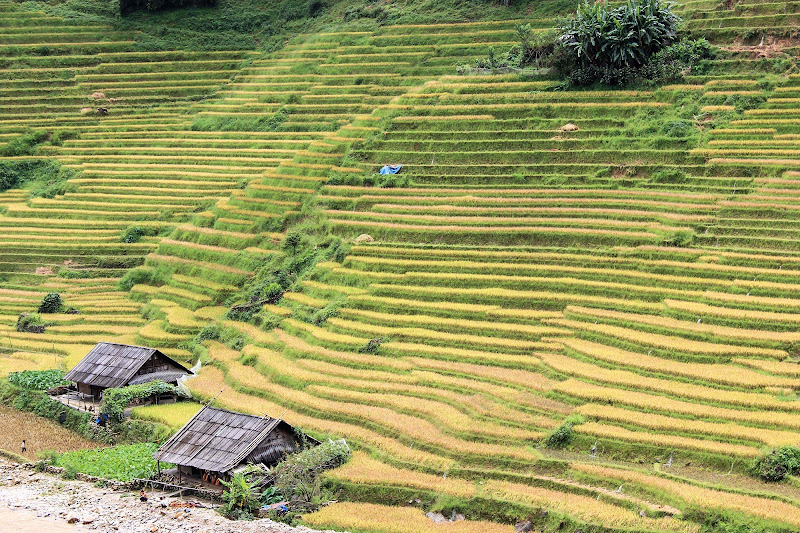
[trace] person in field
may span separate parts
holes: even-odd
[[[145,504],[148,500],[148,495],[144,489],[141,489],[139,497],[141,502],[145,502]]]
[[[26,440],[23,439],[21,445],[21,453],[24,454],[26,453],[27,449],[26,444]]]

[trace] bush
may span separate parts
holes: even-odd
[[[24,159],[26,160],[7,161],[0,163],[0,192],[13,188],[21,187],[26,184],[31,192],[31,196],[38,196],[51,198],[68,190],[67,180],[77,173],[73,170],[61,167],[57,161],[38,159]]]
[[[687,181],[687,177],[686,173],[679,169],[675,168],[664,169],[654,172],[650,181],[655,183],[676,184],[684,183]]]
[[[562,33],[560,43],[573,52],[579,67],[637,68],[646,64],[650,57],[677,39],[677,28],[680,18],[671,11],[672,4],[664,3],[660,0],[645,0],[641,4],[636,0],[630,0],[624,5],[614,8],[600,2],[590,3],[586,0],[577,10],[575,18],[568,21],[561,27]]]
[[[378,351],[382,343],[387,341],[387,339],[383,337],[379,338],[375,338],[368,341],[365,345],[361,346],[358,350],[359,353],[376,354]]]
[[[682,247],[686,247],[692,244],[694,237],[692,230],[677,230],[666,235],[662,241],[662,244],[666,246]]]
[[[118,285],[121,291],[129,291],[135,284],[148,284],[159,285],[167,282],[173,272],[170,268],[164,265],[161,265],[154,269],[143,267],[131,269],[123,276]]]
[[[40,315],[35,313],[22,313],[18,318],[16,325],[16,331],[20,332],[39,333],[44,333],[46,326],[44,321]]]
[[[289,456],[271,470],[274,480],[274,488],[288,500],[299,500],[307,502],[315,502],[319,495],[320,489],[319,475],[326,470],[337,467],[346,462],[350,454],[350,448],[343,439],[338,441],[329,441]]]
[[[137,226],[127,228],[124,232],[121,239],[123,243],[135,243],[140,241],[145,234],[144,230]]]
[[[772,450],[768,453],[756,458],[751,465],[751,472],[765,481],[772,482],[777,482],[782,480],[788,475],[794,475],[800,472],[800,447],[788,446],[784,446]]]
[[[195,343],[199,344],[207,340],[219,340],[221,332],[221,327],[218,323],[214,323],[203,327],[196,335],[194,339]]]
[[[11,157],[30,155],[34,154],[36,150],[36,146],[47,140],[49,134],[45,131],[33,131],[22,135],[19,137],[12,139],[0,153],[0,155]]]
[[[577,10],[575,17],[561,24],[557,48],[554,52],[556,68],[574,84],[586,85],[598,82],[613,85],[628,84],[638,79],[657,80],[670,80],[680,76],[683,69],[710,54],[710,45],[704,40],[682,42],[679,46],[671,47],[678,39],[678,25],[681,19],[671,11],[674,4],[660,0],[628,0],[626,4],[613,8],[604,3],[590,3],[586,0]]]
[[[577,422],[573,420],[568,420],[552,432],[546,439],[544,445],[550,448],[561,448],[570,443],[574,435],[573,427]]]
[[[766,97],[759,95],[743,95],[735,94],[727,97],[724,104],[733,106],[736,112],[741,113],[745,111],[757,108],[766,101]]]
[[[666,137],[675,138],[685,137],[690,134],[692,126],[691,122],[684,120],[675,120],[667,123],[663,125],[661,131]]]
[[[85,270],[79,270],[67,268],[59,268],[57,276],[62,278],[69,279],[85,279],[90,277],[90,273]]]
[[[38,308],[38,313],[58,313],[62,309],[63,305],[61,297],[59,293],[53,292],[46,295],[43,299]]]
[[[552,56],[556,48],[558,37],[556,30],[540,31],[534,31],[530,24],[518,24],[515,28],[517,33],[518,43],[505,52],[497,53],[493,46],[488,48],[488,57],[479,59],[474,64],[475,69],[512,69],[528,67],[541,68],[550,66]],[[458,73],[463,74],[470,72],[474,68],[467,64],[457,66]]]
[[[290,231],[286,236],[281,244],[282,249],[288,253],[290,250],[293,255],[295,255],[298,247],[301,243],[303,238],[303,234],[297,231]]]
[[[261,494],[256,488],[254,483],[250,483],[246,478],[243,473],[240,472],[235,474],[229,482],[221,481],[226,488],[222,495],[223,503],[219,510],[222,515],[231,519],[252,519],[254,514],[261,505]]]
[[[147,383],[117,388],[109,388],[104,391],[100,412],[108,415],[112,421],[120,422],[124,420],[124,411],[133,400],[144,399],[157,394],[171,393],[184,398],[185,394],[175,386],[159,381],[154,381]]]

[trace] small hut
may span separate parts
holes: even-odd
[[[64,380],[75,382],[79,393],[94,398],[101,398],[103,390],[159,380],[175,385],[184,376],[192,374],[192,372],[157,349],[113,343],[100,342],[71,370],[65,375]]]
[[[247,464],[274,465],[287,455],[297,451],[307,444],[319,444],[308,436],[303,439],[293,427],[281,419],[255,416],[212,407],[206,405],[173,436],[160,447],[154,456],[159,462],[168,462],[177,464],[179,476],[199,476],[205,479],[229,479],[234,471]]]

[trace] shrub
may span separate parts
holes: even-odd
[[[148,284],[159,285],[165,283],[171,276],[173,272],[170,268],[164,265],[159,265],[156,269],[151,269],[146,267],[138,268],[133,268],[126,273],[119,282],[118,287],[123,291],[129,291],[135,284]]]
[[[800,472],[800,447],[790,446],[784,446],[772,450],[768,453],[756,458],[751,465],[751,472],[762,479],[769,482],[777,482],[783,479],[788,475],[794,475]]]
[[[481,69],[512,69],[528,67],[542,68],[550,65],[552,56],[556,48],[558,35],[555,30],[539,32],[533,30],[530,24],[518,24],[515,28],[517,33],[518,43],[505,52],[497,53],[493,46],[488,49],[488,57],[479,59],[474,64],[474,68]],[[457,72],[464,75],[473,69],[467,64],[457,65]]]
[[[370,340],[364,345],[359,348],[357,352],[361,353],[376,354],[378,351],[382,343],[387,341],[387,339],[383,337],[379,338],[375,338]]]
[[[131,385],[120,388],[109,388],[104,391],[102,403],[100,410],[102,414],[107,414],[111,420],[119,422],[124,421],[124,411],[131,402],[138,399],[144,399],[157,394],[171,393],[185,398],[185,394],[175,386],[159,381],[152,382],[136,385]]]
[[[651,56],[677,39],[677,28],[680,18],[671,11],[672,4],[664,3],[659,0],[645,0],[641,4],[636,0],[630,0],[624,5],[614,8],[600,2],[590,3],[586,0],[577,10],[575,18],[568,21],[561,27],[562,33],[560,43],[573,52],[579,66],[588,67],[636,68],[645,65]]]
[[[69,480],[73,480],[77,478],[78,471],[74,464],[67,464],[64,468],[62,475],[63,479]]]
[[[31,196],[38,196],[50,198],[67,190],[67,180],[77,172],[60,166],[56,161],[39,159],[26,159],[7,161],[0,163],[0,192],[10,189],[27,185],[31,192]]]
[[[766,97],[759,95],[746,95],[734,94],[727,97],[723,104],[733,106],[736,112],[741,113],[745,111],[757,108],[766,101]]]
[[[313,324],[320,326],[326,322],[330,318],[337,315],[340,307],[341,307],[341,302],[332,302],[327,305],[313,314],[312,319]]]
[[[12,139],[2,151],[0,154],[8,157],[31,155],[36,151],[36,146],[47,140],[49,134],[45,131],[37,131],[39,130],[23,134],[19,137]]]
[[[143,229],[137,226],[133,226],[126,229],[123,233],[121,240],[125,243],[134,243],[139,242],[145,233]]]
[[[65,140],[73,139],[79,136],[79,133],[75,130],[61,130],[56,132],[52,135],[50,139],[50,143],[55,146],[62,146]]]
[[[411,183],[410,177],[408,174],[398,175],[400,174],[395,175],[386,175],[378,177],[377,183],[378,187],[383,188],[397,188],[408,187]]]
[[[248,481],[242,472],[235,474],[229,482],[221,481],[226,488],[222,495],[223,504],[220,508],[220,513],[224,516],[231,519],[252,519],[254,513],[261,505],[261,494],[256,488],[255,484]]]
[[[628,0],[626,4],[613,8],[604,3],[590,3],[586,0],[577,10],[575,17],[561,24],[557,48],[554,52],[554,65],[576,85],[586,85],[598,82],[613,85],[621,85],[640,79],[665,81],[679,77],[684,69],[710,54],[710,45],[703,39],[696,41],[686,41],[676,46],[672,46],[678,39],[678,25],[681,19],[671,11],[674,4],[660,0]]]
[[[90,277],[90,273],[85,270],[80,270],[72,269],[64,267],[65,268],[59,268],[57,276],[62,278],[69,279],[85,279]]]
[[[346,462],[350,454],[350,448],[343,439],[338,441],[329,441],[294,454],[288,457],[271,470],[274,480],[274,488],[287,499],[314,502],[319,495],[320,487],[319,475],[326,470],[337,467]]]
[[[574,435],[573,427],[577,422],[574,420],[567,420],[560,426],[553,431],[546,439],[544,445],[550,448],[561,448],[570,443]]]
[[[686,137],[691,131],[692,125],[689,121],[683,120],[675,120],[667,123],[663,125],[661,131],[666,137],[675,138]]]
[[[677,230],[666,235],[661,243],[667,246],[684,247],[689,246],[693,242],[694,236],[693,232],[689,230]]]
[[[20,332],[39,333],[44,333],[46,326],[45,322],[39,314],[33,313],[22,313],[18,318],[16,325],[16,331]]]
[[[61,297],[59,293],[53,292],[47,294],[43,299],[38,308],[38,313],[58,313],[62,309],[63,305]]]
[[[292,255],[296,254],[298,246],[301,244],[303,238],[303,234],[297,231],[290,231],[286,236],[281,244],[282,249],[286,252],[291,251]]]
[[[687,180],[687,176],[685,172],[676,168],[672,168],[668,169],[664,169],[654,172],[650,181],[657,183],[663,183],[676,184],[685,183]]]

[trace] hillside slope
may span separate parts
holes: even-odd
[[[352,503],[309,518],[315,525],[374,531],[418,531],[406,511],[377,507],[414,502],[501,523],[531,518],[541,529],[595,531],[793,531],[800,525],[799,492],[792,484],[763,484],[747,476],[746,464],[767,448],[800,444],[798,343],[800,251],[796,242],[799,180],[797,94],[800,90],[791,38],[798,8],[794,3],[740,3],[725,7],[695,1],[681,8],[690,31],[710,37],[724,49],[677,85],[635,90],[564,90],[556,79],[512,75],[458,76],[454,66],[515,42],[515,20],[336,28],[294,37],[278,51],[141,51],[137,35],[0,4],[0,50],[4,64],[0,147],[11,146],[32,129],[48,133],[29,153],[0,159],[12,170],[54,161],[71,177],[54,198],[30,197],[34,184],[0,193],[0,326],[3,338],[0,371],[71,366],[99,339],[150,345],[188,362],[200,355],[207,363],[189,386],[200,397],[216,397],[224,406],[254,413],[275,413],[319,436],[347,437],[360,451],[328,480]],[[269,328],[224,317],[283,257],[312,262],[278,303],[257,302],[270,315]],[[45,334],[16,332],[17,314],[31,311],[53,290],[81,314],[52,315]],[[539,444],[566,421],[574,423],[570,445],[556,450]],[[377,168],[393,162],[405,165],[396,179],[375,184]],[[144,235],[137,243],[123,242],[122,233],[137,226]],[[552,26],[552,18],[527,20],[538,30]],[[306,237],[289,247],[285,235],[298,231]],[[353,243],[363,233],[374,241]]]

